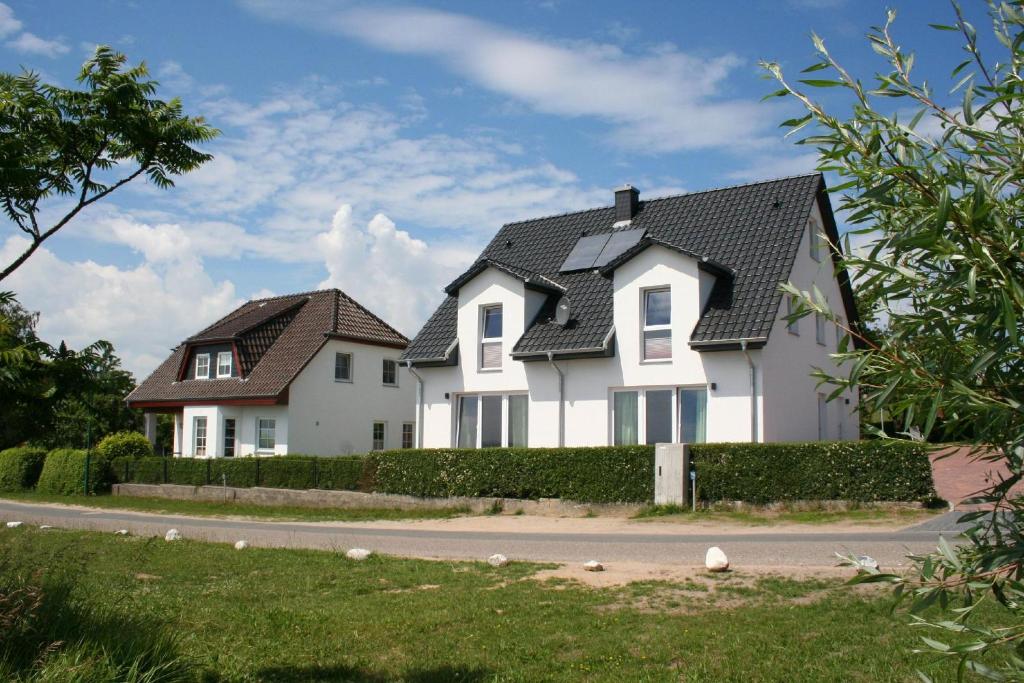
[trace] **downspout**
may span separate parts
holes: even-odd
[[[411,360],[406,360],[406,366],[409,371],[417,380],[416,403],[416,439],[415,448],[423,448],[423,409],[424,381],[422,377],[413,367]]]
[[[742,352],[746,358],[748,364],[750,375],[751,420],[750,433],[752,443],[758,443],[758,426],[756,382],[756,368],[747,348],[747,340],[740,340],[740,347]]]
[[[564,447],[565,422],[564,399],[564,373],[554,361],[554,355],[552,351],[548,351],[547,356],[549,363],[558,375],[558,447]]]

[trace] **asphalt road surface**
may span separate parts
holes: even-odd
[[[766,530],[716,535],[703,528],[700,533],[646,533],[640,524],[636,531],[609,533],[555,533],[442,530],[418,528],[414,522],[403,528],[379,528],[370,523],[324,523],[276,522],[192,517],[0,501],[0,520],[64,528],[112,532],[121,528],[140,536],[163,536],[169,528],[177,528],[186,539],[231,543],[244,538],[253,546],[343,550],[357,546],[385,554],[408,557],[480,560],[500,551],[511,559],[560,562],[578,562],[596,558],[604,562],[701,565],[708,546],[717,545],[724,549],[734,566],[835,567],[837,552],[871,555],[883,566],[896,567],[906,564],[906,555],[934,550],[940,533],[953,542],[959,533],[954,522],[958,513],[945,514],[909,529],[843,533],[824,530],[780,534]]]

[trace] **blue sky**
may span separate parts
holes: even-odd
[[[650,197],[812,171],[814,156],[782,139],[777,123],[798,112],[790,102],[759,102],[773,84],[762,79],[758,59],[778,60],[792,75],[815,59],[808,34],[814,29],[850,69],[866,78],[883,66],[863,37],[869,25],[883,22],[887,4],[899,9],[896,31],[903,45],[916,50],[922,76],[941,84],[961,58],[957,37],[927,28],[929,22],[950,22],[948,6],[930,1],[813,0],[653,2],[544,1],[389,3],[265,0],[156,2],[8,0],[0,5],[0,69],[38,71],[46,81],[72,87],[77,69],[98,42],[111,45],[150,67],[165,97],[181,96],[189,113],[203,115],[224,134],[207,148],[217,159],[164,192],[142,184],[129,186],[75,220],[6,282],[24,304],[40,313],[43,338],[80,346],[101,337],[112,341],[133,373],[148,374],[172,346],[248,297],[340,286],[411,337],[440,300],[442,287],[466,267],[502,222],[609,204],[613,187],[629,181]],[[0,259],[7,263],[22,246],[12,225],[0,227]],[[984,35],[984,8],[979,1],[967,9]]]

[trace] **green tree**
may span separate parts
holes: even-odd
[[[873,239],[869,249],[851,253],[848,244],[840,261],[858,283],[870,318],[887,318],[884,333],[875,337],[855,328],[846,330],[859,344],[841,346],[838,357],[846,371],[837,376],[817,375],[838,390],[859,385],[863,401],[873,410],[884,410],[927,437],[941,418],[947,431],[976,445],[975,457],[1005,463],[1011,475],[978,499],[993,509],[963,516],[974,525],[963,545],[952,547],[943,541],[936,553],[915,559],[916,573],[901,577],[860,567],[860,581],[891,581],[900,597],[911,599],[915,622],[931,631],[923,641],[928,651],[957,661],[959,677],[970,671],[993,680],[1024,679],[1024,529],[1024,501],[1011,491],[1024,472],[1024,359],[1021,344],[1024,319],[1024,208],[1020,191],[1024,175],[1024,49],[1024,21],[1019,4],[989,4],[989,12],[1000,56],[988,61],[980,51],[976,29],[954,3],[951,24],[932,26],[957,38],[966,55],[952,73],[954,100],[913,76],[914,55],[901,47],[892,35],[893,12],[867,35],[872,48],[889,63],[867,86],[834,59],[819,36],[812,39],[820,58],[793,83],[774,62],[762,65],[783,86],[772,95],[798,100],[807,114],[782,123],[793,132],[806,131],[799,143],[816,147],[822,170],[839,175],[840,210],[854,231]],[[819,311],[839,323],[819,292],[798,292],[789,285],[783,288],[802,297],[800,316]],[[849,95],[850,112],[835,115],[807,93],[820,90]],[[1002,607],[997,627],[981,626],[972,618],[980,604],[993,601]],[[920,610],[938,604],[939,616]]]
[[[0,271],[0,282],[18,268],[37,248],[85,208],[142,175],[161,190],[174,186],[172,177],[192,171],[213,157],[194,146],[213,139],[219,132],[205,124],[203,118],[184,115],[178,98],[165,101],[154,98],[158,82],[149,79],[145,63],[126,68],[126,56],[100,45],[82,68],[77,80],[87,89],[76,90],[40,83],[37,73],[0,74],[0,202],[8,219],[31,240],[23,253]],[[53,224],[41,225],[38,221],[46,199],[55,199],[60,216]]]

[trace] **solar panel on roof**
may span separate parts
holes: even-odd
[[[642,238],[645,232],[645,229],[633,229],[629,230],[624,230],[611,233],[611,237],[594,263],[594,267],[603,267],[620,255],[637,244]]]
[[[560,271],[565,272],[592,268],[609,240],[610,234],[606,234],[584,236],[579,239],[562,265]]]

